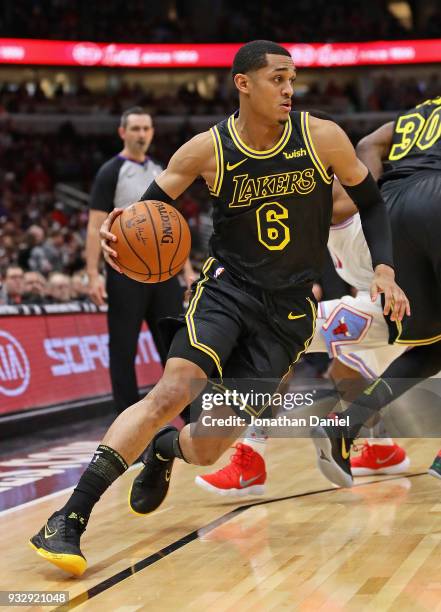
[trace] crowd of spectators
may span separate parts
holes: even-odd
[[[431,11],[422,11],[420,2],[409,2],[413,18],[404,26],[389,12],[387,0],[371,0],[368,4],[351,0],[298,0],[294,3],[285,2],[276,5],[268,0],[243,0],[239,3],[233,0],[165,0],[155,3],[138,0],[96,0],[92,3],[88,0],[2,0],[0,36],[50,39],[161,43],[238,42],[255,38],[299,42],[328,41],[361,41],[371,39],[430,38],[440,35],[441,11],[434,6]]]
[[[38,121],[31,132],[15,128],[14,119],[7,111],[25,110],[40,103],[47,105],[47,112],[56,108],[65,113],[69,107],[100,113],[105,96],[96,96],[82,85],[77,97],[60,92],[50,100],[36,87],[32,96],[25,86],[14,92],[5,83],[0,91],[0,110],[4,110],[0,128],[0,303],[19,303],[38,298],[48,301],[79,299],[87,283],[84,272],[85,258],[85,242],[88,216],[87,208],[70,208],[55,191],[57,183],[67,183],[88,194],[97,169],[121,149],[121,142],[113,128],[109,135],[83,135],[77,132],[68,117],[56,133],[38,134]],[[356,87],[350,82],[343,84],[331,78],[324,82],[311,83],[307,91],[301,91],[295,98],[296,108],[315,108],[334,113],[356,110],[398,110],[411,107],[427,98],[440,95],[440,77],[434,72],[428,80],[419,79],[416,73],[412,78],[401,79],[383,76],[373,80],[370,94],[361,102]],[[221,78],[214,102],[201,98],[194,90],[182,89],[177,96],[157,99],[139,87],[131,89],[126,86],[108,102],[107,112],[118,116],[123,109],[140,103],[156,117],[166,112],[184,117],[177,129],[164,133],[158,128],[150,152],[153,158],[164,164],[178,147],[194,135],[194,129],[185,117],[204,114],[223,115],[232,111],[237,103]],[[199,250],[201,213],[209,211],[210,204],[204,184],[199,182],[177,202],[190,225],[195,251]],[[358,120],[343,126],[355,142],[373,127]]]
[[[29,270],[25,271],[20,265],[10,264],[5,270],[0,288],[0,305],[43,304],[54,303],[61,304],[76,301],[84,302],[89,300],[86,275],[84,271],[80,271],[70,276],[61,272],[51,272],[47,277],[37,271]]]
[[[217,87],[210,98],[200,96],[193,82],[188,86],[183,86],[175,92],[162,95],[144,88],[138,83],[131,86],[123,82],[118,89],[110,91],[91,92],[81,79],[66,92],[60,84],[53,96],[45,95],[38,82],[18,85],[4,81],[0,87],[0,114],[13,113],[49,114],[111,116],[118,117],[125,108],[135,105],[139,105],[145,108],[155,116],[186,116],[223,115],[232,112],[237,105],[237,95],[233,88],[228,86],[229,73],[219,73]],[[410,76],[396,77],[389,74],[372,78],[369,92],[361,97],[358,79],[337,80],[335,77],[323,78],[308,82],[307,86],[301,82],[295,95],[295,103],[298,108],[320,108],[332,113],[345,113],[363,111],[400,110],[412,107],[422,99],[437,96],[441,90],[441,79],[435,70],[429,78],[421,78],[415,72]]]

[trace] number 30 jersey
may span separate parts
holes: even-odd
[[[309,112],[291,112],[279,141],[272,149],[264,151],[253,150],[242,141],[235,126],[235,114],[211,128],[217,164],[216,178],[211,189],[213,197],[213,233],[210,243],[210,253],[237,277],[270,291],[308,284],[320,277],[324,261],[332,213],[332,192],[333,172],[324,167],[315,150],[309,131]]]
[[[386,172],[381,176],[380,183],[383,184],[388,181],[404,178],[410,175],[423,170],[432,170],[441,171],[441,96],[426,101],[412,109],[404,112],[398,116],[394,126],[393,140],[389,155]]]

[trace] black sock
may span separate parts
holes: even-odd
[[[67,514],[75,513],[85,521],[81,523],[86,524],[93,507],[99,500],[101,496],[114,481],[128,469],[128,465],[118,452],[109,447],[104,445],[100,445],[94,455],[91,462],[81,477],[71,496],[61,511]]]
[[[441,368],[441,341],[431,345],[412,348],[399,357],[386,369],[381,378],[372,383],[340,416],[349,416],[349,427],[350,437],[355,438],[364,423],[381,409],[399,397],[422,380],[436,374]]]
[[[179,431],[175,429],[168,429],[161,433],[160,431],[156,438],[154,444],[155,451],[165,460],[176,458],[186,461],[182,453],[179,443]]]
[[[356,438],[363,425],[372,417],[377,414],[381,407],[384,407],[394,399],[393,391],[386,380],[379,378],[364,391],[340,416],[349,417],[349,438]]]

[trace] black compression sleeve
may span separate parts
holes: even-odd
[[[152,182],[142,196],[141,195],[140,201],[149,200],[155,200],[163,202],[170,204],[174,204],[174,200],[163,191],[161,187],[157,184],[154,179]]]
[[[358,207],[363,231],[371,254],[373,267],[384,264],[394,268],[392,248],[392,235],[389,220],[384,202],[379,189],[372,175],[369,172],[365,179],[357,185],[353,186],[348,186],[342,185],[348,194]]]

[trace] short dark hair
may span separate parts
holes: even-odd
[[[128,127],[127,126],[127,120],[129,115],[150,115],[150,113],[140,106],[134,106],[124,111],[121,116],[120,122],[120,126],[124,128]]]
[[[291,57],[291,55],[289,51],[275,42],[264,40],[256,40],[245,44],[239,49],[234,58],[232,66],[232,77],[240,73],[245,74],[251,71],[257,70],[266,66],[267,64],[267,60],[266,55],[269,54],[281,55]]]

